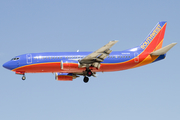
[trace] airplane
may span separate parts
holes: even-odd
[[[52,52],[34,53],[30,53],[17,56],[13,58],[9,61],[4,64],[3,63],[3,67],[10,70],[15,72],[17,74],[22,75],[22,80],[26,80],[25,73],[55,73],[55,79],[59,81],[71,81],[77,77],[84,76],[83,80],[86,84],[89,80],[89,77],[93,76],[96,77],[96,72],[108,72],[119,71],[138,67],[152,63],[156,62],[165,58],[166,54],[173,46],[178,43],[172,43],[164,47],[162,47],[166,27],[167,23],[166,21],[159,21],[149,34],[143,42],[138,46],[122,51],[113,51],[109,49],[118,42],[117,40],[111,41],[99,49],[93,52]]]

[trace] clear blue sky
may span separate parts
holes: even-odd
[[[104,73],[99,73],[97,78],[91,78],[88,84],[83,83],[82,77],[74,80],[73,82],[65,82],[55,81],[55,77],[52,73],[44,74],[26,74],[27,79],[23,82],[20,75],[17,75],[13,72],[0,67],[0,119],[3,120],[83,120],[150,120],[180,120],[180,75],[179,71],[180,63],[180,58],[179,54],[180,50],[178,43],[171,51],[169,51],[165,60],[141,67],[124,71]],[[139,45],[145,38],[158,21],[164,20],[168,22],[163,46],[176,42],[180,43],[179,35],[180,23],[180,18],[179,14],[180,8],[180,0],[153,0],[149,1],[131,0],[127,1],[115,0],[51,0],[1,0],[0,3],[0,66],[14,56],[26,53],[39,52],[47,52],[74,51],[78,50],[83,51],[94,51],[106,44],[111,40],[120,40],[117,44],[112,47],[114,51],[127,49]]]

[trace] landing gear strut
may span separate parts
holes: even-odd
[[[88,78],[89,77],[91,77],[93,73],[92,72],[91,70],[86,70]]]
[[[25,75],[23,75],[22,80],[25,80],[26,79]]]

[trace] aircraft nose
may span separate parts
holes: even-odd
[[[7,69],[11,70],[11,64],[10,66],[9,62],[7,62],[3,64],[3,67]]]
[[[4,62],[3,67],[8,69],[8,65],[9,64],[5,63]]]

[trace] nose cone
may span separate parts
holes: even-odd
[[[4,62],[3,67],[7,69],[12,70],[14,67],[10,61],[5,63]]]
[[[7,69],[9,68],[9,66],[8,62],[7,62],[3,64],[3,67]]]

